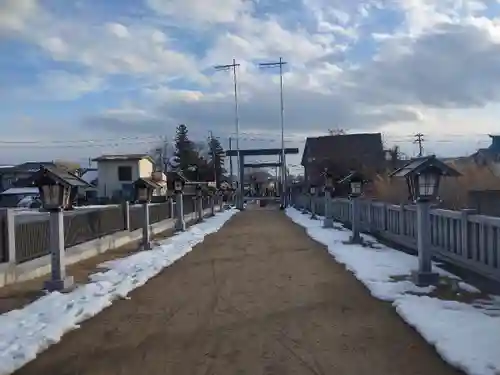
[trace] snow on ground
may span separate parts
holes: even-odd
[[[321,220],[311,220],[308,216],[293,208],[287,208],[286,213],[293,221],[306,229],[310,237],[327,246],[329,252],[339,262],[343,264],[368,288],[372,295],[379,299],[392,302],[400,316],[410,325],[414,327],[437,351],[447,362],[471,375],[500,375],[500,297],[492,296],[490,300],[477,300],[471,305],[461,302],[443,300],[425,295],[436,288],[432,286],[423,288],[415,285],[404,276],[410,275],[411,271],[417,269],[418,262],[416,257],[387,247],[378,243],[370,236],[363,235],[364,239],[375,242],[376,248],[342,243],[349,239],[351,232],[336,224],[336,229],[323,229]],[[460,288],[469,293],[478,291],[477,289],[444,270],[434,265],[435,270],[442,275],[456,279]]]
[[[37,354],[58,342],[65,333],[79,327],[79,323],[97,314],[105,308],[111,305],[113,300],[124,298],[134,289],[143,285],[152,277],[192,250],[193,246],[203,241],[205,236],[218,231],[227,220],[238,211],[233,209],[216,214],[204,222],[191,227],[187,231],[160,242],[158,246],[149,251],[143,251],[124,258],[102,263],[99,267],[107,270],[90,276],[91,282],[80,286],[71,292],[64,294],[53,292],[22,308],[0,315],[0,375],[10,374],[28,362],[36,358]]]

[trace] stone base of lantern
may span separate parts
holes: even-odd
[[[427,286],[435,284],[439,281],[439,274],[432,272],[427,272],[413,271],[411,277],[412,275],[412,281],[418,286]]]
[[[46,280],[44,283],[44,289],[48,291],[48,292],[59,291],[66,291],[70,289],[74,286],[74,280],[73,276],[67,276],[66,278],[58,280]]]

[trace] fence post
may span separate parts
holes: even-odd
[[[382,203],[381,212],[381,229],[383,232],[387,231],[387,205],[386,203]]]
[[[3,232],[5,242],[4,243],[5,247],[4,251],[5,251],[6,260],[13,266],[17,263],[16,250],[15,224],[15,214],[13,209],[5,209],[0,211],[4,218],[5,222],[4,233]]]
[[[404,203],[402,203],[400,204],[399,217],[399,235],[401,236],[405,236],[405,207]]]
[[[130,203],[127,201],[126,201],[122,203],[122,210],[124,218],[124,230],[130,230]]]
[[[469,228],[468,224],[469,216],[477,213],[476,209],[471,209],[467,208],[469,209],[462,209],[461,212],[461,247],[462,255],[466,257],[470,256],[469,255]]]
[[[150,250],[151,248],[150,224],[149,209],[149,202],[148,204],[147,202],[143,204],[143,226],[142,230],[143,236],[143,249],[146,250]]]

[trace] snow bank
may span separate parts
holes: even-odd
[[[377,249],[358,245],[347,245],[342,242],[349,239],[350,231],[322,228],[322,221],[314,220],[290,207],[286,212],[293,221],[306,229],[310,237],[327,246],[329,252],[339,262],[345,265],[369,290],[372,295],[379,299],[392,302],[400,316],[410,325],[414,327],[437,351],[447,362],[471,375],[500,375],[500,298],[495,297],[485,305],[477,303],[472,306],[464,303],[453,301],[445,301],[424,295],[434,290],[434,286],[422,288],[407,280],[402,280],[398,277],[409,275],[413,269],[417,269],[418,262],[416,257],[387,247],[377,243]],[[477,289],[459,280],[458,286],[467,292],[477,292]],[[436,272],[458,280],[459,278],[436,266]],[[363,235],[364,239],[376,242],[372,237]]]
[[[191,227],[186,231],[163,241],[156,247],[149,251],[143,251],[124,258],[105,262],[98,267],[108,269],[90,276],[91,282],[81,286],[69,293],[64,294],[53,292],[22,308],[0,315],[0,375],[10,374],[28,362],[36,358],[37,354],[59,341],[66,332],[79,327],[79,323],[97,314],[105,308],[111,305],[113,300],[124,298],[134,289],[145,284],[152,277],[192,250],[193,246],[203,241],[204,237],[219,230],[222,226],[238,210],[228,210],[208,219],[204,222]]]

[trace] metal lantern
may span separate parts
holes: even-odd
[[[41,171],[41,176],[37,179],[36,183],[39,189],[41,199],[43,208],[48,211],[57,211],[63,209],[69,205],[70,191],[70,187],[57,181],[49,176],[48,174]]]
[[[198,198],[202,196],[202,188],[200,184],[197,184],[195,190],[196,188],[196,195]]]
[[[135,200],[140,203],[148,203],[151,201],[154,188],[147,182],[143,179],[139,179],[134,183],[135,191]]]
[[[423,202],[430,201],[436,198],[438,191],[441,176],[457,177],[461,174],[433,156],[427,156],[429,157],[418,158],[411,161],[408,164],[392,173],[390,177],[405,177],[409,191],[410,199],[415,202]]]
[[[182,179],[178,178],[174,180],[174,189],[175,193],[182,193],[184,185],[184,183]]]
[[[352,196],[356,197],[361,195],[362,193],[362,181],[351,181],[350,184],[350,192]]]
[[[334,180],[332,176],[328,174],[326,176],[326,182],[325,180],[326,186],[328,189],[332,189],[334,186]]]
[[[69,188],[59,183],[46,179],[39,187],[40,195],[42,203],[44,209],[48,211],[52,211],[61,210],[69,204]]]
[[[311,195],[315,195],[316,193],[316,186],[312,185],[311,187],[310,185],[310,193]]]
[[[339,184],[349,184],[350,196],[354,198],[359,197],[363,192],[363,185],[365,181],[364,177],[361,173],[354,171],[339,181]]]

